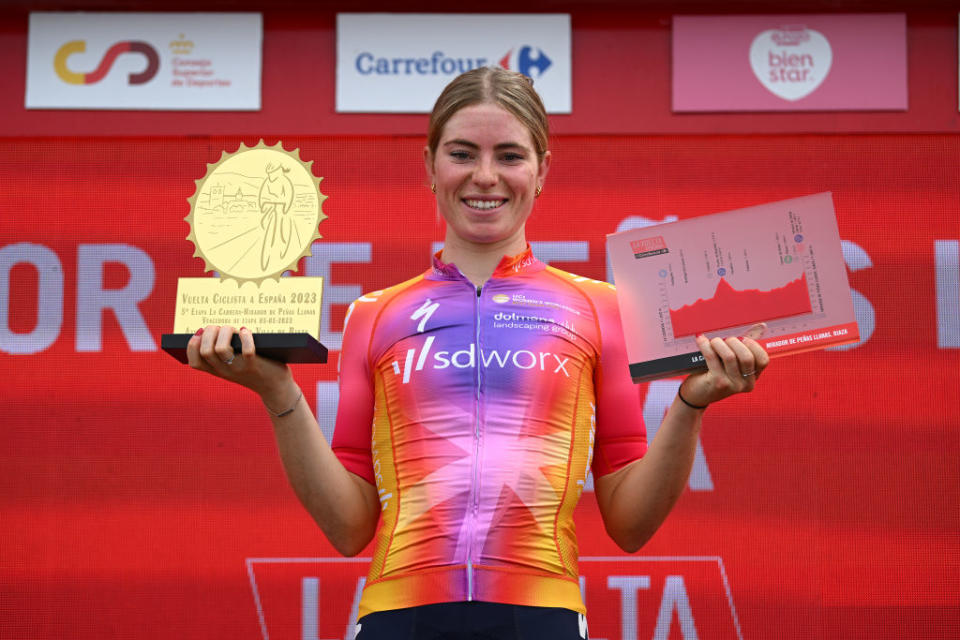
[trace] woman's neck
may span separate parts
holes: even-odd
[[[504,256],[513,256],[523,252],[526,248],[527,244],[523,235],[509,239],[503,242],[487,244],[478,244],[464,241],[448,232],[441,255],[442,262],[455,264],[462,274],[470,280],[475,286],[481,286],[489,279]]]

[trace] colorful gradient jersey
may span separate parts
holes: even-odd
[[[358,614],[442,602],[472,600],[566,608],[585,613],[578,582],[578,553],[573,514],[591,466],[596,477],[607,474],[644,455],[647,446],[637,388],[630,381],[613,286],[556,270],[537,260],[529,251],[503,260],[482,288],[475,287],[457,268],[434,259],[433,270],[400,285],[360,297],[348,310],[341,361],[341,390],[333,449],[347,469],[377,485],[381,503],[381,525]]]

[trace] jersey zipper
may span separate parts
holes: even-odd
[[[481,374],[482,353],[480,343],[480,329],[481,323],[480,306],[482,291],[482,286],[477,285],[476,289],[475,308],[475,344],[476,352],[475,356],[476,376],[475,394],[476,412],[474,440],[474,475],[472,485],[472,498],[470,506],[471,525],[467,548],[467,601],[473,601],[474,582],[472,557],[475,528],[479,505],[480,443],[481,433],[481,396],[480,391],[482,379]]]

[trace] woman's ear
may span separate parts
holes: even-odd
[[[542,186],[545,180],[549,170],[551,161],[551,153],[548,149],[544,154],[539,164],[538,171],[538,178],[541,185]]]

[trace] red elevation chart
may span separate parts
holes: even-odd
[[[709,331],[802,314],[812,312],[806,276],[804,272],[801,277],[782,286],[768,291],[761,291],[756,289],[736,290],[724,279],[720,280],[713,296],[669,311],[674,337],[693,335]]]

